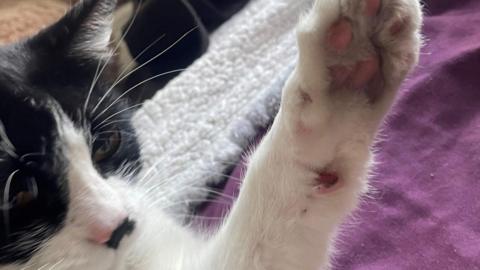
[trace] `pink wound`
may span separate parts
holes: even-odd
[[[331,188],[337,184],[339,179],[336,173],[332,173],[322,172],[323,173],[319,173],[317,179],[316,177],[316,182],[319,184],[315,187],[316,191],[321,192],[329,190]]]

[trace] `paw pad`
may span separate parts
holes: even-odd
[[[379,60],[378,56],[371,56],[365,60],[359,61],[356,66],[355,70],[352,76],[352,86],[356,89],[360,89],[364,87],[372,80],[379,70],[380,66]]]
[[[368,16],[375,16],[379,13],[381,2],[381,0],[366,0],[365,14]]]
[[[347,19],[341,19],[337,22],[330,28],[328,42],[329,44],[335,51],[340,52],[346,50],[350,44],[353,38],[352,27],[350,23]]]

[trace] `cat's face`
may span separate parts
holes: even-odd
[[[29,40],[0,49],[0,269],[54,269],[55,264],[62,264],[62,269],[118,269],[115,265],[136,233],[135,207],[128,202],[126,182],[133,179],[140,162],[139,146],[130,122],[131,108],[120,97],[117,89],[109,89],[112,81],[108,81],[108,68],[103,69],[109,44],[111,16],[115,3],[109,0],[87,0],[79,5],[58,23]],[[104,76],[96,80],[95,75],[100,73]]]

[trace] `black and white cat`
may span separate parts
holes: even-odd
[[[243,270],[252,269],[326,269],[336,232],[341,222],[355,207],[359,198],[368,188],[366,177],[371,160],[370,148],[378,127],[393,101],[397,88],[418,59],[420,43],[421,9],[417,0],[317,0],[310,12],[302,17],[298,27],[299,62],[284,89],[281,108],[270,130],[250,159],[249,166],[239,198],[225,222],[215,235],[198,235],[178,223],[151,201],[146,190],[135,184],[136,174],[141,170],[139,145],[129,120],[131,111],[108,76],[97,77],[99,73],[108,74],[108,68],[103,70],[109,54],[110,27],[115,0],[85,0],[79,4],[59,22],[28,40],[0,49],[0,206],[0,270],[36,269],[102,270],[215,269]]]

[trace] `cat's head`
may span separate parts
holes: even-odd
[[[123,185],[134,177],[135,171],[139,168],[140,156],[138,143],[130,121],[132,109],[124,100],[116,87],[107,63],[109,59],[112,15],[116,3],[112,0],[85,0],[77,5],[57,23],[29,39],[0,48],[0,269],[53,269],[57,263],[62,265],[61,269],[116,269],[114,265],[124,250],[124,245],[135,235],[136,225],[134,213],[125,196]]]

